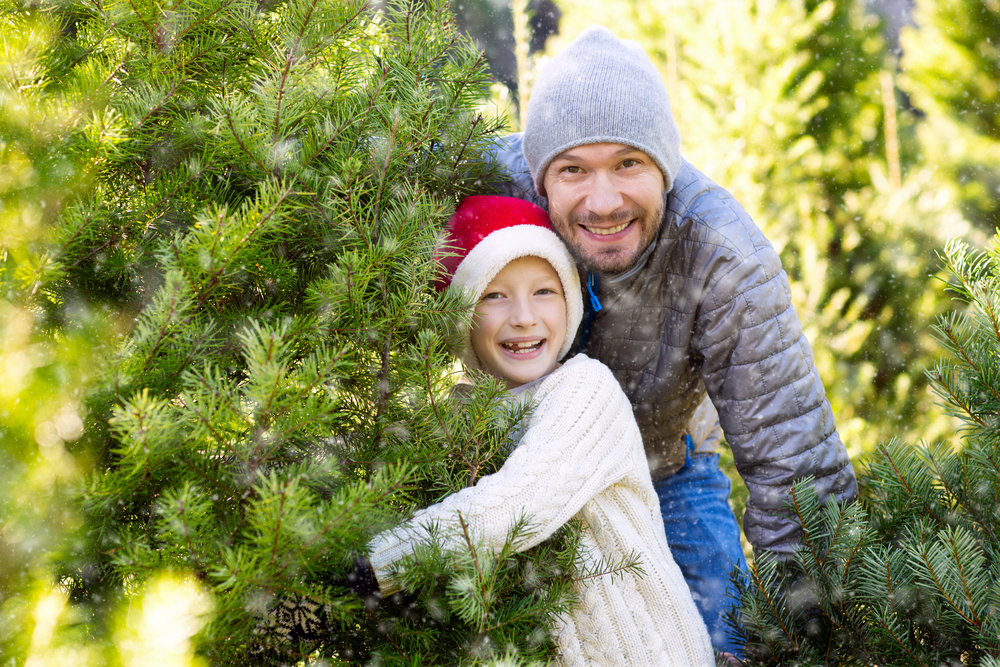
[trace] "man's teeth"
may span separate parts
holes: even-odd
[[[502,343],[503,347],[515,353],[526,352],[538,348],[542,344],[543,340],[535,340],[537,341],[518,342]]]
[[[599,235],[609,235],[617,233],[623,230],[631,224],[631,220],[618,226],[610,228],[600,228],[584,227],[591,233]]]

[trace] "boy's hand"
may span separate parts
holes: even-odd
[[[382,598],[380,588],[368,559],[364,556],[358,556],[355,561],[354,567],[345,576],[330,580],[331,586],[348,590],[361,598],[369,609],[375,608]]]

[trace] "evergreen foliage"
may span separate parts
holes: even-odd
[[[62,57],[57,48],[60,27],[45,16],[14,16],[5,12],[0,12],[0,660],[5,664],[24,664],[26,655],[45,664],[69,664],[71,653],[86,661],[90,646],[87,619],[73,616],[65,591],[59,584],[57,560],[72,550],[81,537],[81,515],[72,500],[71,487],[88,471],[89,457],[76,446],[84,427],[81,394],[101,356],[97,345],[115,329],[100,310],[88,310],[72,293],[62,294],[62,311],[73,315],[61,322],[50,318],[38,303],[47,298],[37,277],[38,257],[54,244],[54,221],[86,184],[92,170],[74,140],[90,110],[79,91],[58,88],[50,67]]]
[[[821,507],[807,480],[796,487],[790,507],[805,528],[804,544],[791,563],[756,562],[748,580],[737,582],[744,609],[732,619],[747,641],[748,665],[892,665],[897,666],[996,665],[1000,658],[1000,400],[1000,235],[987,252],[975,252],[959,241],[948,244],[943,257],[954,280],[948,286],[969,309],[941,317],[933,331],[950,356],[938,362],[927,375],[946,409],[962,421],[961,442],[953,445],[940,441],[913,447],[896,440],[881,445],[862,477],[863,500],[842,509],[832,502]]]
[[[523,526],[483,580],[483,560],[429,550],[412,576],[413,590],[372,610],[334,585],[375,532],[497,468],[521,413],[509,415],[497,383],[487,383],[464,404],[449,396],[455,377],[447,343],[470,309],[459,297],[433,292],[438,234],[460,196],[485,190],[496,175],[482,159],[500,126],[476,111],[489,86],[483,55],[458,34],[444,2],[391,2],[379,10],[362,1],[293,0],[263,4],[247,0],[163,3],[143,1],[4,6],[7,24],[26,33],[39,23],[52,32],[50,41],[38,42],[29,84],[74,103],[74,121],[50,138],[49,158],[90,166],[81,188],[45,220],[47,238],[5,256],[3,280],[53,327],[68,326],[81,311],[107,312],[112,334],[104,333],[85,405],[86,431],[70,451],[94,459],[94,470],[80,490],[87,536],[58,555],[59,575],[79,618],[92,618],[95,641],[117,638],[116,604],[155,598],[164,585],[189,591],[200,655],[212,663],[293,662],[310,655],[332,664],[371,658],[386,664],[475,664],[504,656],[515,662],[546,658],[554,648],[547,632],[554,614],[567,608],[576,554],[572,533],[515,558],[513,547],[529,526]],[[324,632],[286,642],[268,626],[268,619],[290,605],[318,621]],[[27,628],[12,656],[20,662],[31,650]],[[108,660],[128,664],[128,647],[122,644]]]
[[[517,96],[519,75],[515,54],[517,43],[513,4],[496,0],[453,0],[451,4],[456,14],[460,29],[474,39],[489,61],[492,78],[506,87],[513,95]],[[553,0],[520,0],[526,9],[529,29],[524,47],[532,53],[544,50],[546,40],[550,35],[558,32],[561,13]]]
[[[479,157],[501,125],[476,111],[488,87],[482,57],[457,32],[442,2],[397,2],[377,11],[362,2],[209,0],[28,3],[0,0],[0,449],[0,650],[4,664],[137,665],[153,656],[173,665],[287,662],[309,655],[320,665],[368,658],[390,664],[540,663],[551,657],[550,618],[571,604],[570,577],[579,577],[573,525],[529,554],[510,554],[531,520],[518,527],[503,554],[447,553],[430,543],[407,571],[408,591],[371,610],[331,585],[375,531],[498,468],[523,413],[507,414],[496,383],[486,382],[456,404],[447,340],[469,305],[429,291],[437,231],[457,199],[496,178]],[[857,2],[581,1],[565,6],[559,49],[596,15],[642,44],[663,69],[690,160],[735,194],[777,245],[851,453],[889,434],[942,432],[920,390],[931,343],[923,324],[950,307],[926,282],[940,238],[967,233],[948,206],[949,188],[981,229],[996,226],[995,3],[919,2],[918,30],[905,35],[902,86],[926,117],[900,111],[900,180],[895,182],[879,85],[895,67]],[[865,503],[841,510],[818,506],[805,485],[794,496],[809,538],[795,568],[760,562],[741,588],[751,664],[1000,664],[997,655],[997,436],[997,248],[981,256],[953,245],[946,252],[971,311],[941,320],[938,339],[954,356],[926,376],[964,428],[958,451],[937,442],[913,450],[895,441],[880,448],[865,479]],[[298,643],[280,641],[266,624],[292,601],[327,629]]]
[[[939,175],[950,184],[966,218],[986,234],[991,234],[1000,224],[1000,86],[1000,5],[980,0],[953,0],[938,2],[918,0],[914,17],[916,27],[906,28],[901,36],[905,77],[902,85],[912,97],[913,104],[926,115],[920,134],[927,162],[937,167]]]

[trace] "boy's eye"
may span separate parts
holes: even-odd
[[[541,295],[549,295],[559,293],[555,289],[549,288],[541,288],[535,293]]]
[[[498,292],[485,293],[481,300],[489,300],[502,298],[502,294]]]

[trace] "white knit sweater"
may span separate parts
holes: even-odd
[[[581,602],[556,628],[561,664],[578,666],[711,666],[715,664],[709,636],[681,573],[668,549],[657,498],[653,489],[640,436],[628,400],[606,365],[579,354],[539,383],[535,390],[536,407],[521,441],[500,470],[435,505],[417,512],[411,520],[371,541],[369,559],[384,593],[395,591],[391,570],[399,559],[411,553],[415,542],[426,538],[426,526],[434,523],[446,527],[456,523],[459,511],[472,530],[495,548],[502,546],[515,520],[527,516],[538,530],[523,546],[524,550],[543,541],[574,516],[582,519],[587,564],[592,568],[600,561],[617,561],[628,554],[638,555],[645,575],[605,575],[575,583]]]

